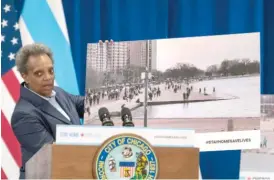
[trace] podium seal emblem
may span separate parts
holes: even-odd
[[[95,158],[93,172],[97,179],[156,179],[158,171],[158,163],[157,158],[150,144],[143,138],[139,136],[132,134],[121,134],[110,138],[100,147],[96,157]]]

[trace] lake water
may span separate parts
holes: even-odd
[[[202,88],[206,87],[209,94],[212,92],[213,87],[217,88],[216,89],[216,95],[219,97],[225,97],[230,96],[237,97],[236,99],[220,101],[202,102],[197,103],[181,104],[164,105],[150,106],[148,108],[148,118],[199,118],[222,117],[260,117],[260,76],[253,76],[251,77],[246,77],[226,79],[222,79],[198,82],[193,84],[194,88]],[[141,107],[132,112],[134,118],[144,118],[144,109],[145,108]]]

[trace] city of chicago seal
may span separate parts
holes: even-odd
[[[109,139],[100,147],[94,162],[94,167],[93,171],[96,178],[99,179],[156,179],[158,171],[158,163],[157,158],[151,146],[146,140],[141,137],[137,136],[133,134],[120,134]]]

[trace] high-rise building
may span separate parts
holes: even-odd
[[[154,70],[156,70],[156,47],[156,41],[132,41],[134,42],[130,42],[130,65],[138,66],[142,67],[146,67],[147,61],[148,59],[148,67],[149,71]],[[147,57],[147,53],[148,51],[148,55]],[[147,48],[148,46],[148,50]]]
[[[123,70],[124,69],[128,68],[129,62],[129,43],[127,42],[115,42],[111,43],[108,43],[107,47],[108,51],[107,68],[108,71],[113,72],[119,72]]]
[[[101,72],[107,71],[106,70],[107,55],[106,51],[107,49],[104,43],[100,42],[101,43],[92,44],[88,44],[87,47],[87,68],[91,68],[96,71]]]
[[[87,49],[87,68],[91,68],[98,72],[120,72],[125,69],[132,65],[142,67],[146,67],[146,65],[148,60],[148,67],[149,71],[156,70],[156,67],[157,45],[156,41],[143,41],[121,42],[115,42],[111,41],[106,43],[100,42],[98,43],[88,44]],[[146,55],[148,51],[148,56]]]
[[[130,65],[144,67],[146,66],[146,61],[147,57],[146,50],[146,41],[133,41],[131,42],[130,43]]]
[[[150,72],[152,70],[156,70],[157,66],[156,65],[157,60],[156,62],[157,56],[157,41],[155,40],[151,40],[153,41],[149,41],[149,68]]]
[[[91,68],[98,72],[117,72],[122,70],[128,67],[129,63],[129,43],[127,42],[115,42],[111,41],[109,42],[104,42],[106,43],[101,42],[94,44],[88,44],[87,51],[87,68]]]

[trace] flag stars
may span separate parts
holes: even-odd
[[[5,40],[5,36],[1,34],[1,42],[4,42]]]
[[[3,8],[5,12],[6,13],[10,11],[11,6],[6,4],[4,8]]]
[[[18,39],[14,37],[13,38],[11,41],[11,42],[13,45],[18,44]]]
[[[17,23],[13,26],[15,30],[18,30],[19,28],[19,24]]]
[[[13,60],[15,60],[15,54],[14,53],[10,53],[8,57],[10,61]]]
[[[3,19],[1,23],[2,27],[3,28],[7,26],[8,26],[8,21],[4,19]]]

